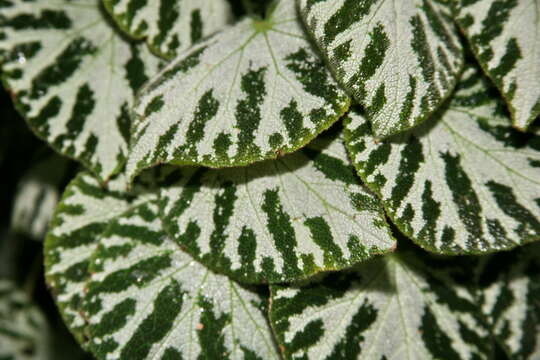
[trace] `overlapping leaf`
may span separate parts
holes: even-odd
[[[322,271],[343,269],[368,258],[374,254],[391,251],[395,244],[377,199],[363,189],[350,166],[341,138],[323,137],[298,152],[276,160],[264,162],[240,169],[207,170],[190,169],[181,171],[176,185],[162,190],[160,196],[165,229],[181,246],[208,266],[247,282],[280,282],[301,279]]]
[[[433,251],[447,253],[478,253],[511,248],[540,238],[540,137],[536,135],[523,135],[511,128],[510,119],[500,112],[505,109],[498,100],[497,94],[474,68],[469,68],[465,74],[459,90],[449,105],[421,127],[414,131],[384,142],[377,142],[371,134],[369,124],[361,115],[353,112],[346,125],[346,141],[354,163],[366,184],[382,198],[388,214],[402,231],[423,247]]]
[[[339,82],[352,93],[356,100],[364,106],[376,137],[383,138],[411,128],[424,120],[441,105],[444,99],[449,96],[457,80],[463,64],[460,43],[446,5],[442,1],[422,0],[371,0],[367,1],[345,0],[329,1],[299,0],[301,12],[309,31],[325,55]]]
[[[145,168],[164,162],[204,165],[214,167],[245,165],[260,160],[274,158],[281,154],[291,152],[303,146],[340,117],[348,109],[349,99],[337,86],[322,62],[311,49],[298,19],[293,1],[280,1],[267,20],[246,19],[198,45],[167,67],[142,90],[135,108],[135,136],[128,163],[128,173],[132,176]]]
[[[103,0],[105,6],[121,29],[131,36],[137,39],[145,38],[152,52],[167,59],[172,59],[198,41],[226,26],[233,19],[230,7],[226,0],[158,0],[142,2],[135,0]]]
[[[163,233],[157,212],[158,208],[155,203],[146,203],[128,212],[110,224],[100,240],[100,245],[93,257],[91,268],[93,275],[88,287],[85,309],[89,320],[90,348],[99,359],[279,359],[272,340],[270,327],[262,311],[262,298],[256,294],[239,286],[226,277],[214,274],[195,261]]]
[[[129,112],[134,92],[146,81],[147,77],[157,72],[157,60],[142,45],[133,45],[125,42],[107,22],[101,11],[99,0],[54,1],[40,0],[36,1],[6,0],[0,3],[0,48],[3,79],[18,103],[18,109],[23,113],[33,131],[61,153],[81,161],[102,180],[106,180],[122,166],[127,155],[130,125]]]
[[[491,256],[483,268],[480,279],[479,304],[490,325],[493,333],[501,343],[512,359],[540,359],[540,244],[533,244],[510,253],[502,253]]]
[[[0,359],[7,360],[45,360],[50,359],[49,329],[45,318],[39,309],[32,303],[28,297],[22,290],[18,289],[12,281],[4,280],[0,280]]]
[[[37,162],[30,168],[20,182],[19,182],[13,205],[11,220],[11,229],[29,236],[34,239],[41,241],[44,239],[49,223],[51,220],[60,196],[60,185],[66,175],[68,164],[67,160],[57,155],[51,154]]]
[[[89,276],[88,268],[90,261],[90,257],[97,246],[97,238],[114,218],[119,216],[140,201],[146,200],[146,196],[135,200],[126,194],[119,192],[107,192],[101,188],[97,180],[86,172],[78,176],[68,186],[55,213],[45,244],[45,258],[46,276],[49,287],[62,313],[65,322],[82,344],[86,342],[84,331],[87,322],[81,313],[81,302],[84,295],[85,284]],[[111,189],[117,188],[118,182],[113,181],[108,184]]]
[[[540,0],[478,0],[474,1],[460,0],[456,2],[458,10],[458,22],[465,33],[479,62],[500,90],[508,103],[515,128],[526,129],[540,113],[540,46]]]
[[[486,359],[490,353],[489,333],[482,325],[472,295],[467,291],[433,269],[421,265],[421,260],[411,254],[401,253],[373,260],[359,267],[353,273],[341,273],[330,276],[323,283],[303,287],[272,286],[272,297],[271,320],[286,358],[295,359],[406,359]]]

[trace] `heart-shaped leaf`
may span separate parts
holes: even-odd
[[[492,328],[492,332],[497,338],[512,359],[540,359],[540,244],[532,244],[510,253],[502,253],[491,256],[482,268],[479,284],[479,303],[488,322]]]
[[[450,254],[463,253],[481,253],[511,248],[540,238],[540,136],[520,133],[510,127],[510,119],[500,111],[505,108],[498,100],[497,93],[481,75],[479,71],[471,67],[465,73],[459,89],[450,103],[428,122],[416,130],[384,142],[375,141],[368,123],[360,114],[352,112],[346,123],[346,141],[353,161],[362,179],[382,199],[388,214],[403,233],[428,250]]]
[[[100,9],[100,0],[54,1],[40,1],[6,0],[0,2],[0,63],[6,85],[16,100],[18,109],[26,118],[33,131],[59,152],[80,161],[104,182],[119,170],[124,163],[127,155],[130,126],[129,110],[133,100],[134,92],[146,81],[147,77],[157,72],[158,61],[144,46],[126,43],[107,22]]]
[[[35,306],[24,292],[16,287],[12,281],[4,280],[0,280],[0,359],[11,360],[46,360],[51,358],[50,353],[50,345],[49,328],[45,318],[41,311]]]
[[[309,31],[326,57],[338,80],[367,111],[367,116],[372,124],[374,136],[384,138],[415,126],[429,117],[451,93],[463,66],[461,45],[447,7],[442,1],[422,0],[378,0],[359,1],[355,0],[299,0],[300,10]]]
[[[97,238],[105,229],[111,221],[139,202],[147,199],[132,200],[130,196],[121,192],[106,191],[101,188],[97,179],[86,173],[82,173],[69,184],[58,206],[45,241],[45,265],[47,282],[60,309],[65,322],[82,345],[87,341],[84,334],[86,320],[81,313],[81,302],[85,293],[85,284],[89,276],[88,268],[90,261],[90,257],[97,246]],[[117,182],[113,181],[108,184],[110,189],[118,188]]]
[[[98,250],[94,253],[91,267],[92,275],[85,301],[85,311],[89,321],[90,349],[100,359],[279,359],[278,353],[274,346],[270,327],[263,313],[263,299],[255,293],[243,288],[226,277],[211,272],[182,251],[179,246],[163,233],[157,211],[158,207],[153,203],[145,203],[112,222],[101,236]]]
[[[312,50],[304,35],[293,1],[283,0],[278,3],[266,20],[248,18],[196,46],[167,67],[141,91],[134,111],[137,118],[134,122],[135,135],[128,164],[128,173],[132,177],[143,169],[161,163],[193,164],[217,167],[245,165],[293,151],[303,146],[336,121],[349,107],[349,99],[337,86],[323,63]]]
[[[298,152],[276,160],[271,160],[243,168],[217,170],[187,169],[179,171],[177,184],[160,192],[164,226],[169,235],[191,254],[209,267],[246,282],[280,282],[296,280],[324,271],[343,269],[377,254],[392,251],[395,244],[377,199],[362,187],[350,166],[341,138],[323,137]]]
[[[145,39],[151,51],[159,56],[169,59],[173,58],[201,39],[219,30],[232,21],[232,15],[229,3],[225,0],[153,0],[149,1],[127,0],[103,0],[105,6],[121,29],[130,36],[137,39]]]
[[[487,359],[491,349],[489,333],[481,324],[481,318],[472,296],[468,291],[433,269],[423,266],[420,258],[406,253],[388,255],[361,265],[353,273],[340,273],[329,276],[323,283],[300,287],[273,286],[270,317],[286,359],[385,359],[389,360],[408,359]]]
[[[540,0],[478,0],[474,1],[458,0],[456,4],[458,9],[457,19],[472,47],[473,51],[483,68],[500,90],[507,102],[513,119],[513,124],[516,128],[524,130],[531,124],[540,113]]]

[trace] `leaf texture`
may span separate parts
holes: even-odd
[[[156,1],[118,0],[103,0],[106,8],[119,26],[124,31],[130,36],[137,39],[145,39],[151,51],[159,56],[168,59],[172,59],[206,36],[210,35],[221,29],[231,22],[233,17],[229,3],[224,0],[212,0],[208,1],[192,0],[160,0]]]
[[[130,154],[127,171],[131,178],[143,169],[161,163],[192,164],[219,167],[246,165],[256,161],[272,158],[301,148],[333,123],[348,109],[349,99],[337,86],[322,62],[312,50],[304,36],[293,1],[280,1],[266,20],[248,18],[204,41],[170,64],[140,92],[134,111],[134,141]]]
[[[46,1],[5,0],[0,3],[0,62],[5,84],[17,102],[17,108],[25,117],[33,131],[60,153],[80,161],[104,182],[121,169],[127,157],[130,123],[129,110],[132,105],[134,93],[150,76],[157,72],[158,61],[144,46],[127,43],[109,26],[100,9],[100,0]]]
[[[435,270],[424,266],[419,258],[408,253],[390,255],[367,262],[350,273],[345,272],[331,275],[324,282],[303,287],[272,286],[271,320],[286,359],[384,359],[388,360],[407,359],[486,359],[491,350],[489,333],[482,325],[473,297],[469,292]]]
[[[501,92],[508,103],[514,126],[519,129],[525,130],[537,117],[540,113],[540,46],[540,0],[478,0],[474,1],[460,0],[456,2],[458,9],[457,19],[467,38],[479,62]]]
[[[510,253],[500,253],[489,257],[482,269],[479,284],[479,304],[492,329],[492,331],[512,359],[531,360],[540,358],[540,298],[540,244],[531,244]]]
[[[54,154],[50,154],[37,162],[28,170],[20,181],[15,196],[12,210],[11,221],[11,230],[22,233],[36,240],[40,241],[44,240],[48,226],[52,218],[60,196],[60,187],[66,176],[69,162],[66,159]]]
[[[164,226],[169,235],[183,248],[207,266],[246,282],[257,283],[293,281],[324,271],[343,269],[377,254],[393,251],[395,243],[377,199],[362,187],[350,166],[342,140],[335,135],[320,138],[300,151],[276,160],[271,160],[243,168],[215,170],[187,169],[178,172],[176,185],[161,190],[160,197]]]
[[[452,92],[463,66],[462,49],[448,7],[439,1],[423,0],[370,0],[366,1],[346,0],[299,0],[300,10],[308,30],[326,57],[337,79],[365,109],[372,124],[374,135],[378,138],[384,138],[414,127],[429,117]]]
[[[49,328],[46,320],[42,313],[31,301],[25,293],[21,290],[11,281],[2,279],[0,282],[0,359],[7,360],[46,360],[51,359],[50,354],[50,348]]]
[[[450,103],[428,122],[416,130],[384,142],[375,141],[368,123],[361,114],[352,112],[346,123],[346,141],[353,161],[359,174],[368,186],[380,196],[389,215],[402,232],[426,249],[447,254],[480,253],[507,249],[540,239],[540,136],[531,134],[521,134],[510,127],[510,120],[503,111],[505,106],[499,102],[496,90],[490,87],[479,71],[471,67],[465,73],[459,89]]]
[[[111,221],[145,198],[134,200],[125,193],[112,190],[108,192],[101,188],[97,179],[87,173],[81,173],[67,187],[58,206],[45,241],[45,268],[47,282],[64,319],[64,321],[81,344],[85,345],[86,341],[84,331],[87,324],[81,312],[82,301],[85,293],[85,284],[90,275],[88,269],[90,258],[97,246],[97,238],[105,229]],[[119,189],[118,182],[113,181],[108,184],[110,189]]]
[[[90,349],[100,359],[279,359],[273,343],[270,327],[263,313],[263,298],[253,292],[243,288],[226,277],[212,273],[183,252],[174,241],[170,240],[161,229],[157,204],[149,202],[132,209],[111,223],[100,238],[99,247],[93,256],[91,267],[92,276],[85,302],[85,311],[89,319]]]

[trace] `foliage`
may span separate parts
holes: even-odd
[[[540,33],[540,0],[155,0],[0,0],[0,73],[6,93],[1,103],[0,164],[4,178],[0,224],[0,359],[317,359],[540,359],[540,113],[540,37],[530,35]]]

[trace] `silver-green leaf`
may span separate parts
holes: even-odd
[[[352,112],[346,122],[346,141],[354,164],[365,183],[382,199],[388,214],[403,233],[428,250],[449,254],[480,253],[507,249],[540,239],[540,135],[522,134],[512,128],[496,91],[482,76],[479,70],[470,67],[464,74],[463,79],[452,101],[435,116],[419,128],[398,137],[381,142],[376,141],[365,118],[358,113]]]
[[[331,275],[324,282],[303,287],[272,286],[271,320],[286,359],[371,359],[375,360],[428,359],[487,359],[491,348],[488,330],[482,325],[478,310],[471,293],[434,269],[424,266],[423,259],[407,253],[400,253],[373,260],[360,266],[351,273],[344,272]]]
[[[89,277],[88,267],[90,263],[90,258],[97,246],[97,238],[114,218],[119,216],[140,201],[147,201],[146,197],[151,197],[151,194],[135,200],[123,192],[110,190],[106,191],[100,187],[99,182],[96,178],[87,173],[81,173],[68,186],[58,206],[45,241],[45,267],[47,283],[60,309],[65,322],[79,341],[84,344],[86,340],[84,333],[87,323],[81,312],[82,300],[85,293],[85,284]],[[108,184],[110,189],[118,189],[125,181],[112,181]]]
[[[11,230],[24,234],[36,240],[40,241],[44,240],[48,225],[52,218],[60,196],[60,186],[66,175],[69,163],[66,159],[54,154],[48,154],[47,156],[37,161],[24,175],[19,182],[13,205],[11,219]]]
[[[32,303],[27,294],[17,287],[12,281],[2,279],[0,282],[0,359],[5,360],[44,360],[51,359],[50,348],[50,330],[46,320],[40,309]]]
[[[221,32],[196,46],[169,65],[140,92],[135,108],[134,135],[127,170],[132,177],[143,169],[161,163],[192,164],[219,167],[246,165],[256,161],[274,158],[302,147],[337,120],[349,107],[349,98],[340,90],[323,63],[314,52],[304,34],[293,1],[283,0],[278,3],[266,20],[248,18]]]
[[[206,265],[245,282],[256,283],[292,281],[308,277],[322,271],[338,270],[349,267],[374,255],[393,251],[395,243],[376,197],[364,190],[349,163],[341,138],[322,137],[298,152],[276,160],[271,160],[243,168],[214,170],[192,168],[178,171],[178,180],[175,185],[161,190],[160,197],[164,226],[169,235],[183,248]]]
[[[233,17],[229,3],[225,0],[156,0],[148,1],[126,0],[103,0],[105,7],[122,30],[135,39],[145,39],[151,51],[159,56],[168,59],[172,59],[203,38],[220,30],[232,21]]]
[[[213,273],[195,261],[162,231],[157,204],[150,202],[133,209],[111,223],[101,236],[98,250],[94,253],[91,266],[92,275],[85,301],[85,312],[89,321],[90,350],[100,359],[280,359],[273,342],[272,332],[263,312],[263,298],[257,294],[240,286],[224,276]]]
[[[463,65],[462,50],[458,36],[447,6],[443,2],[428,0],[370,0],[366,1],[344,0],[298,0],[303,18],[309,31],[324,54],[338,81],[365,107],[376,138],[384,138],[414,127],[429,117],[451,93],[457,81]]]
[[[472,47],[473,51],[483,68],[500,90],[507,102],[512,116],[514,126],[519,129],[525,130],[540,114],[540,0],[478,0],[474,1],[458,0],[456,4],[458,9],[457,19]]]
[[[7,0],[0,2],[0,63],[4,82],[17,102],[17,108],[25,117],[33,131],[59,152],[80,161],[104,182],[121,169],[127,157],[130,128],[129,111],[133,101],[134,92],[152,75],[157,72],[158,60],[143,46],[128,43],[109,25],[100,8],[100,0],[53,1],[43,0],[34,1]]]

